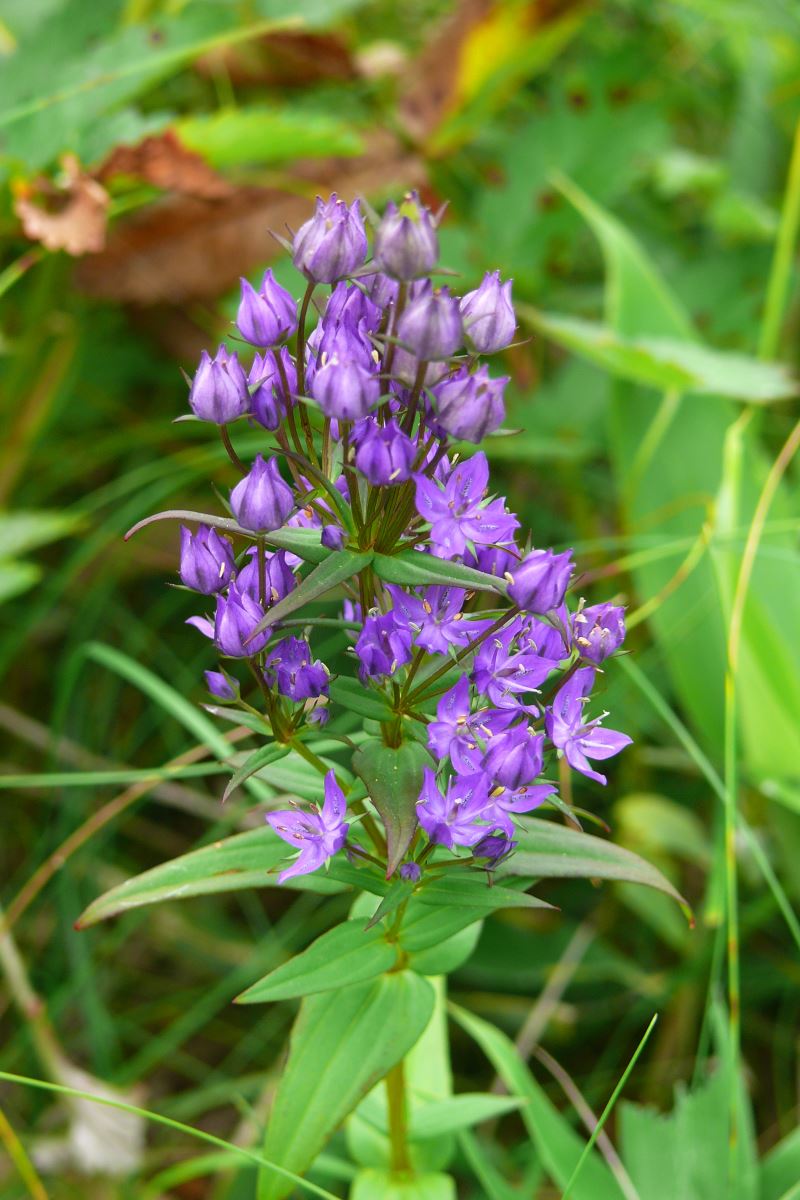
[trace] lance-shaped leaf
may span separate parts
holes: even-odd
[[[369,719],[386,722],[392,719],[392,712],[387,699],[381,694],[367,687],[356,679],[344,675],[331,680],[329,687],[329,694],[332,702]]]
[[[456,870],[449,870],[444,877],[417,889],[417,898],[420,903],[435,907],[464,906],[489,910],[519,907],[553,909],[552,905],[523,891],[498,885],[490,886],[483,872],[479,878],[477,873],[457,875]]]
[[[279,744],[272,743],[260,747],[248,756],[244,763],[239,766],[226,786],[222,799],[224,804],[236,788],[263,768],[278,761],[289,753],[288,747]]]
[[[408,847],[417,824],[416,809],[423,778],[423,767],[432,763],[428,752],[420,743],[409,741],[396,748],[386,746],[375,737],[361,745],[353,756],[353,768],[366,785],[369,797],[382,818],[387,839],[387,879],[394,873]]]
[[[247,538],[255,542],[260,540],[277,549],[284,549],[312,563],[322,563],[331,556],[331,552],[321,545],[321,532],[314,529],[295,529],[286,527],[267,533],[256,533],[241,526],[232,518],[186,510],[165,510],[143,519],[135,524],[125,535],[126,541],[142,529],[156,522],[168,520],[202,524]]]
[[[287,846],[267,824],[262,827],[208,845],[153,868],[120,884],[91,903],[76,923],[76,928],[84,928],[132,909],[160,902],[200,895],[230,892],[252,887],[277,886],[277,867],[286,860]],[[348,890],[347,884],[331,879],[326,875],[317,872],[314,876],[299,877],[301,882],[314,880],[311,890],[332,893]],[[291,887],[298,881],[291,879],[281,886]]]
[[[485,591],[505,595],[507,591],[507,584],[505,580],[459,563],[440,559],[414,550],[406,550],[394,555],[375,554],[373,564],[376,575],[384,581],[409,587],[427,585],[448,585],[475,591]]]
[[[356,574],[372,561],[372,552],[354,552],[343,550],[331,555],[312,569],[302,582],[285,597],[269,609],[268,613],[252,632],[248,640],[252,640],[262,630],[279,622],[307,604],[311,603]]]
[[[652,865],[634,853],[612,842],[550,822],[534,820],[518,837],[519,847],[498,869],[497,876],[522,876],[538,878],[583,878],[617,880],[641,884],[665,893],[677,902],[691,921],[691,912],[686,901],[664,875]]]
[[[619,377],[657,389],[724,396],[753,403],[763,403],[790,398],[798,394],[800,386],[783,364],[760,361],[741,354],[714,350],[696,343],[675,338],[649,337],[630,338],[601,323],[539,311],[520,305],[517,310],[540,332],[563,347],[574,351]]]
[[[377,928],[365,931],[363,921],[355,919],[344,922],[319,937],[303,952],[275,969],[236,998],[236,1003],[246,1004],[277,1001],[331,990],[366,981],[391,969],[397,963],[397,946],[387,943],[384,929]]]
[[[304,998],[291,1038],[288,1061],[280,1079],[268,1125],[263,1155],[289,1170],[303,1173],[338,1126],[364,1096],[414,1045],[430,1020],[434,1005],[434,990],[425,978],[404,970],[361,984]],[[259,1178],[258,1200],[282,1200],[292,1189],[292,1183],[264,1171]]]

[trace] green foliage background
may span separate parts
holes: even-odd
[[[471,287],[489,268],[513,277],[525,342],[506,354],[513,436],[489,446],[497,481],[540,545],[577,546],[587,597],[616,596],[629,606],[631,654],[608,671],[615,724],[635,737],[606,789],[579,789],[573,798],[611,827],[611,838],[652,860],[690,900],[697,923],[692,930],[666,896],[622,883],[551,882],[539,890],[561,912],[498,911],[451,982],[456,1091],[478,1092],[497,1074],[525,1105],[492,1114],[493,1137],[458,1126],[455,1173],[463,1196],[527,1200],[561,1196],[586,1130],[579,1111],[605,1105],[655,1011],[660,1020],[576,1186],[575,1200],[787,1200],[800,1195],[800,1135],[797,1134],[800,905],[800,576],[798,575],[798,475],[791,458],[797,366],[800,12],[789,0],[2,0],[0,3],[0,787],[3,789],[0,1069],[75,1086],[61,1054],[143,1106],[226,1141],[256,1147],[277,1079],[294,1003],[234,1009],[231,999],[347,913],[343,897],[244,890],[131,913],[76,935],[79,914],[102,890],[193,847],[256,824],[250,796],[220,806],[221,776],[195,761],[179,780],[161,766],[207,740],[201,669],[210,666],[174,577],[177,537],[164,526],[125,546],[122,534],[151,510],[176,505],[207,509],[223,452],[196,425],[170,425],[186,406],[180,368],[227,333],[236,300],[217,227],[247,189],[266,189],[261,232],[241,217],[236,252],[254,275],[270,250],[266,230],[283,201],[353,184],[377,205],[408,185],[448,201],[441,258]],[[40,1142],[59,1124],[48,1093],[3,1083],[0,1196],[238,1198],[253,1195],[253,1167],[224,1146],[209,1154],[182,1129],[154,1125],[133,1175],[83,1177],[73,1164],[48,1172]],[[65,152],[95,173],[117,146],[171,131],[221,175],[232,191],[214,202],[191,197],[170,226],[176,190],[122,173],[105,182],[110,194],[108,251],[77,259],[26,240],[14,206],[43,176],[59,186]],[[340,1196],[363,1127],[338,1133],[311,1177]],[[726,1125],[731,1093],[741,1094],[739,1144],[731,1153]],[[150,257],[136,277],[136,234],[146,228]],[[379,1170],[356,1200],[391,1194]],[[191,241],[198,203],[216,214]],[[189,266],[206,281],[169,292]]]

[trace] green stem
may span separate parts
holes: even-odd
[[[389,1072],[385,1080],[387,1097],[391,1163],[392,1172],[403,1173],[411,1171],[407,1140],[407,1124],[404,1061],[400,1060]]]
[[[309,305],[316,285],[312,280],[307,286],[301,305],[298,321],[296,364],[298,388],[298,394],[302,397],[305,393],[305,363],[304,359],[305,349],[305,326]]]
[[[219,426],[221,440],[228,456],[230,460],[237,469],[243,475],[249,474],[249,468],[238,456],[232,444],[227,425],[223,424]]]

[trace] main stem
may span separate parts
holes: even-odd
[[[404,1060],[401,1059],[389,1072],[385,1080],[387,1097],[391,1163],[392,1172],[407,1172],[412,1170],[408,1151]]]

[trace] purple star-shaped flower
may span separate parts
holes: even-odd
[[[503,499],[485,500],[489,477],[488,463],[484,454],[480,452],[453,468],[442,487],[424,475],[416,476],[416,508],[421,517],[431,525],[431,538],[438,556],[448,558],[462,556],[470,545],[502,544],[509,541],[519,524],[515,516],[507,512]]]
[[[451,849],[455,846],[473,846],[487,833],[486,827],[476,824],[484,815],[488,802],[487,782],[482,775],[463,776],[450,779],[444,794],[437,785],[435,773],[427,766],[424,770],[424,780],[416,808],[418,820],[431,841]]]
[[[516,708],[522,704],[522,697],[538,688],[553,670],[554,660],[517,648],[515,640],[523,627],[521,622],[515,622],[482,644],[475,657],[473,679],[477,690],[488,697],[497,708]]]
[[[328,692],[329,676],[324,664],[319,660],[312,660],[310,646],[306,640],[290,636],[278,643],[267,656],[264,673],[266,681],[272,686],[276,686],[279,693],[296,702],[318,697]]]
[[[466,596],[465,589],[436,585],[425,588],[421,595],[406,591],[399,586],[387,585],[387,590],[392,597],[394,614],[398,625],[410,630],[417,645],[432,653],[447,654],[451,645],[463,646],[490,625],[491,621],[469,621],[463,619],[462,609]]]
[[[283,883],[286,879],[315,871],[341,849],[345,842],[349,826],[344,820],[346,809],[346,800],[344,794],[336,781],[334,771],[330,770],[324,778],[324,802],[321,810],[306,812],[292,809],[266,813],[266,820],[279,837],[301,852],[294,863],[279,875],[278,882]]]
[[[428,724],[428,748],[441,760],[449,755],[453,767],[459,775],[469,775],[479,772],[485,752],[485,742],[512,721],[516,715],[514,711],[486,710],[471,711],[470,688],[468,677],[463,675],[459,682],[441,696],[437,705],[437,720]]]
[[[607,778],[592,768],[589,759],[606,759],[615,755],[631,743],[632,739],[623,733],[602,727],[602,716],[588,722],[584,720],[584,706],[594,684],[595,670],[589,667],[578,670],[557,693],[551,706],[546,710],[545,723],[546,732],[555,747],[563,753],[571,767],[585,776],[605,785]]]

